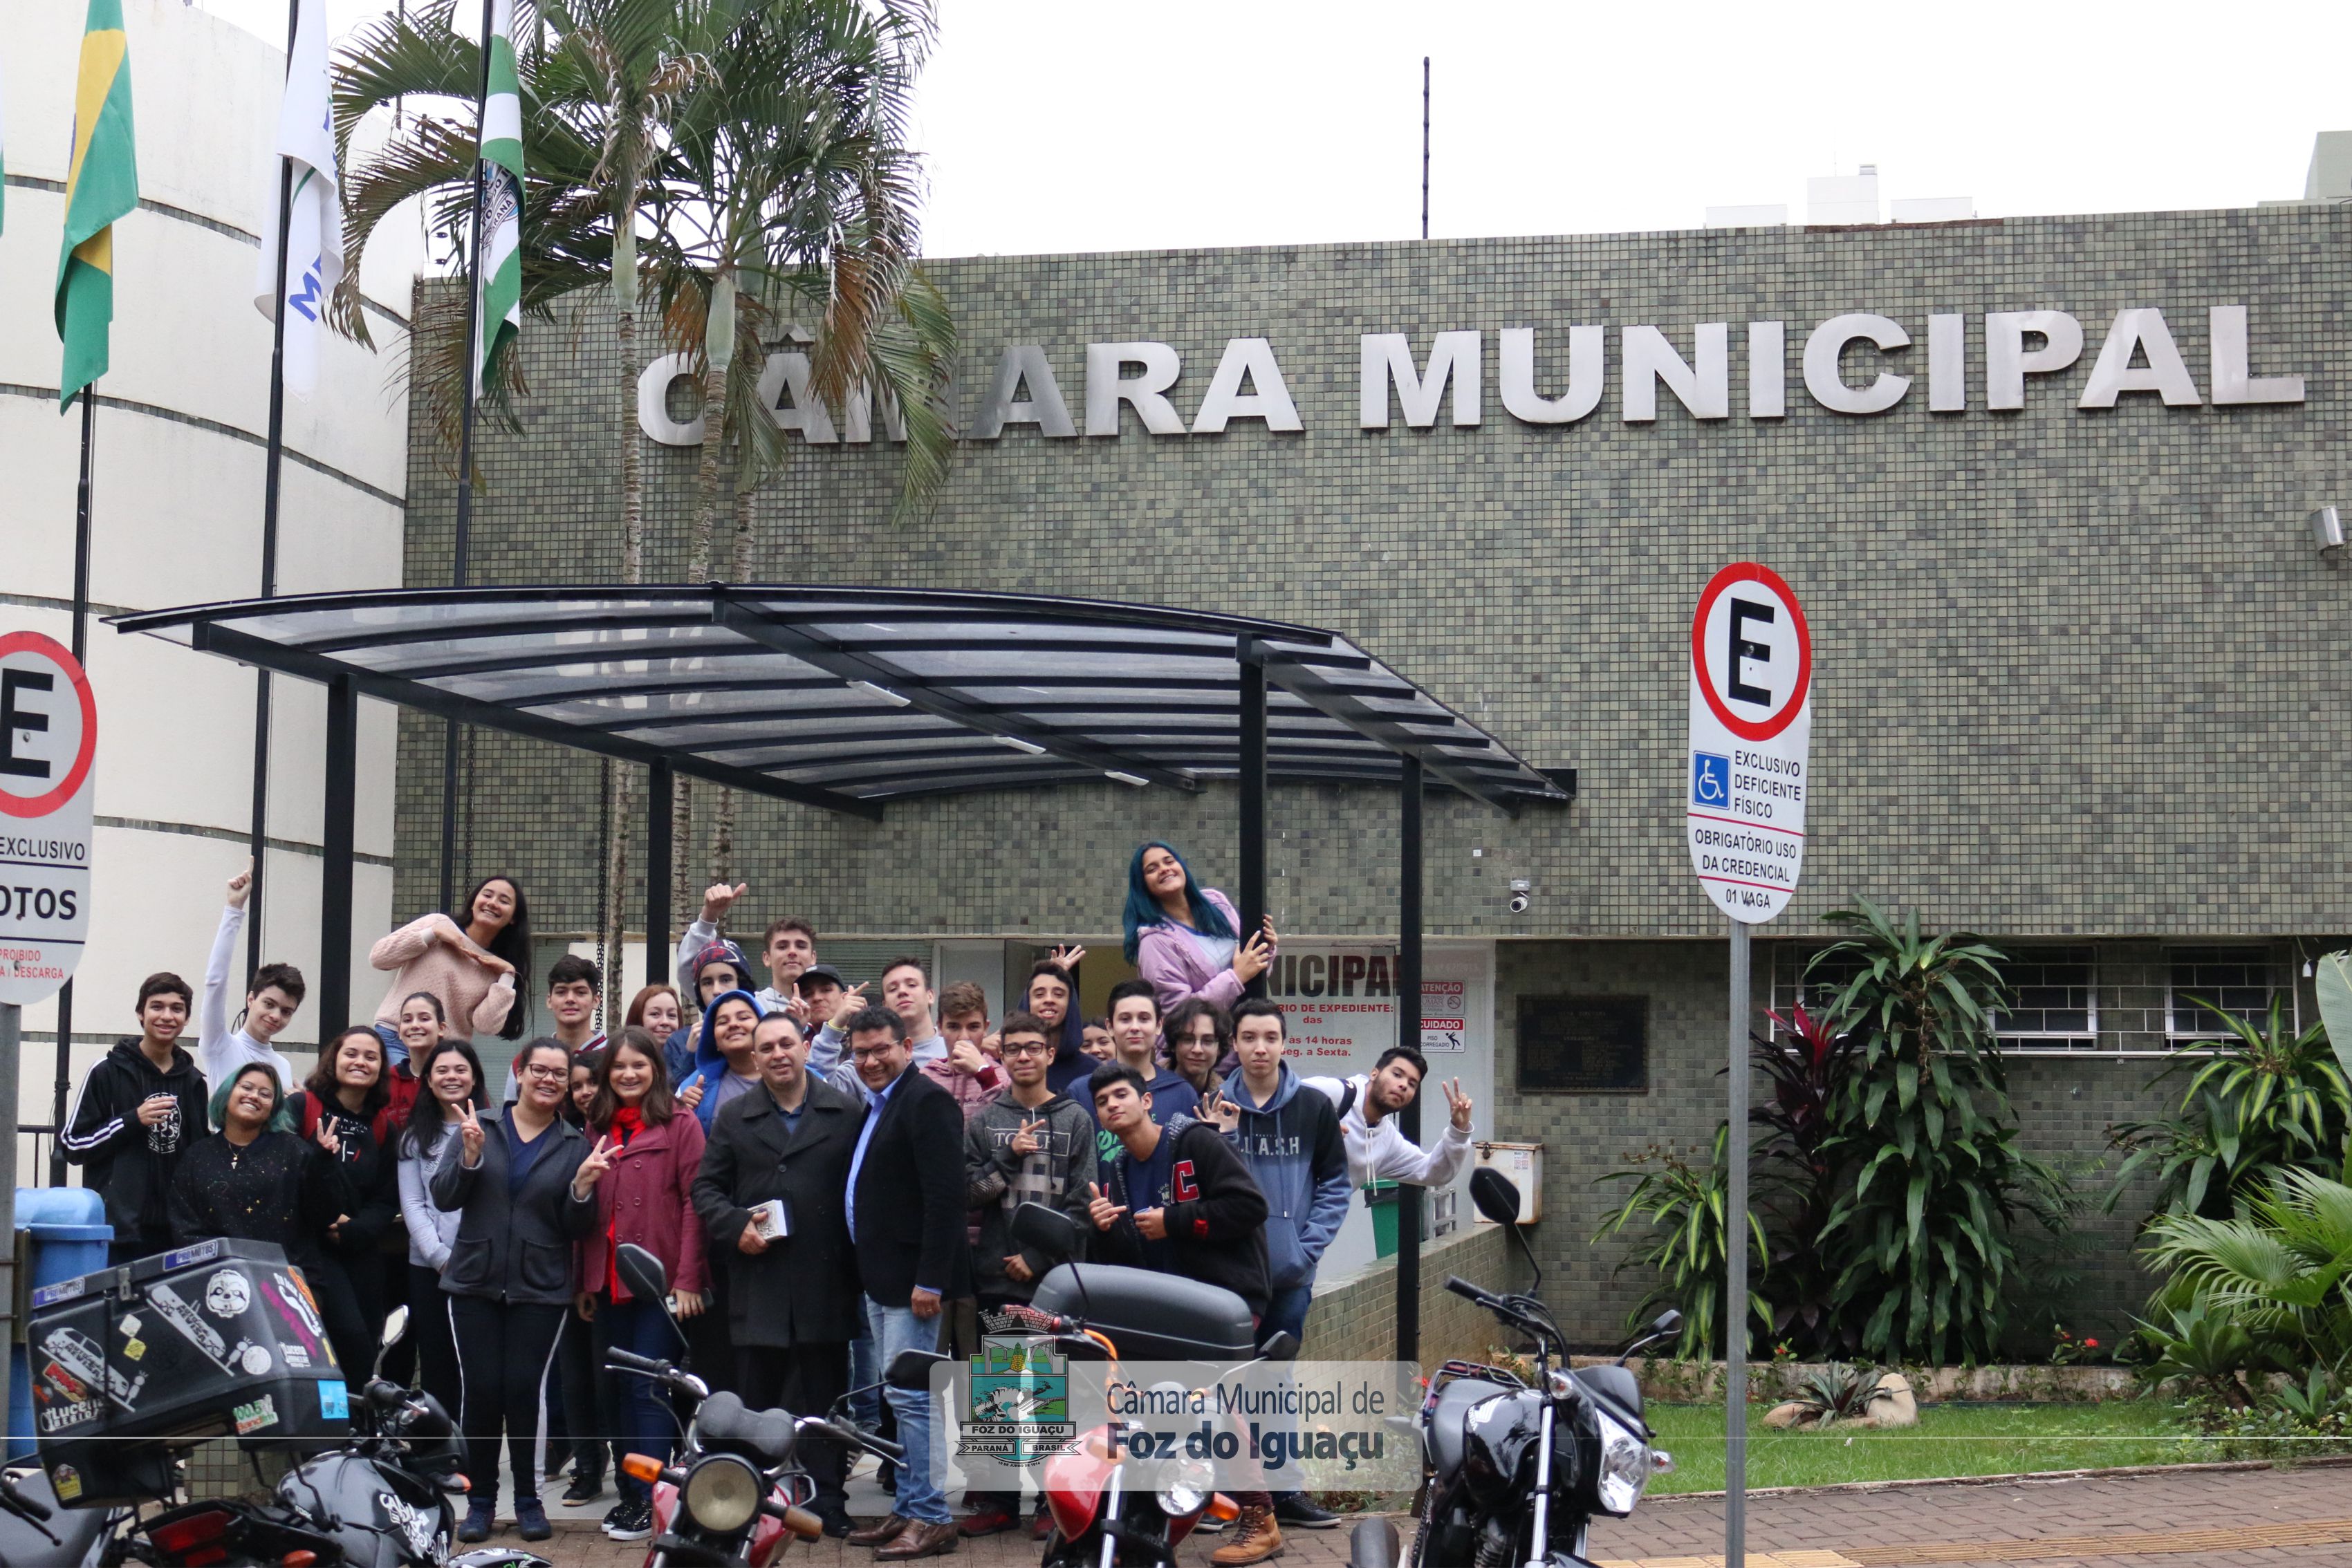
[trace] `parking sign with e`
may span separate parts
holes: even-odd
[[[1700,597],[1690,631],[1689,744],[1685,775],[1686,837],[1694,868],[1709,896],[1727,915],[1752,925],[1770,920],[1784,909],[1797,885],[1804,853],[1813,652],[1808,625],[1795,594],[1779,575],[1755,563],[1735,563],[1716,573]]]
[[[71,977],[83,951],[89,913],[94,763],[98,734],[96,705],[86,674],[68,650],[46,635],[22,631],[0,634],[0,1003],[30,1005],[48,998]]]

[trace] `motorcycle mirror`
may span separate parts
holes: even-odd
[[[615,1272],[634,1298],[665,1302],[667,1292],[666,1270],[660,1260],[645,1248],[634,1243],[621,1243],[617,1249],[614,1262]]]
[[[1075,1256],[1079,1249],[1081,1239],[1076,1223],[1066,1213],[1033,1201],[1019,1204],[1011,1221],[1011,1234],[1015,1240],[1062,1259]]]
[[[1683,1315],[1677,1309],[1668,1309],[1653,1322],[1650,1332],[1652,1335],[1661,1339],[1679,1333],[1683,1322]]]
[[[1470,1188],[1475,1207],[1484,1218],[1498,1225],[1516,1225],[1520,1210],[1520,1201],[1517,1187],[1498,1170],[1489,1166],[1480,1166],[1472,1172]]]
[[[1263,1342],[1259,1348],[1260,1358],[1269,1361],[1287,1361],[1295,1358],[1299,1343],[1297,1336],[1287,1330],[1276,1332]]]
[[[940,1353],[909,1349],[900,1352],[893,1360],[887,1370],[885,1381],[891,1389],[910,1392],[925,1392],[929,1389],[931,1367],[947,1362],[950,1358]]]
[[[404,1338],[409,1320],[410,1310],[406,1304],[394,1307],[386,1316],[380,1339],[380,1348],[388,1349]]]

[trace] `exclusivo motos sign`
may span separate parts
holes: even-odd
[[[1735,347],[1734,323],[1527,326],[1435,332],[1422,344],[1404,332],[1363,333],[1357,343],[1358,427],[1387,430],[1396,415],[1410,428],[1480,426],[1491,383],[1508,419],[1528,425],[1574,425],[1599,412],[1613,381],[1618,422],[1637,425],[1656,420],[1661,391],[1698,421],[1729,421],[1738,408],[1748,421],[1780,421],[1790,413],[1792,329],[1784,320],[1748,320]],[[1202,384],[1187,388],[1184,359],[1171,344],[1148,340],[1085,343],[1076,376],[1078,418],[1046,345],[1007,343],[978,402],[953,410],[963,438],[988,442],[1023,426],[1054,439],[1118,438],[1136,429],[1156,439],[1216,435],[1244,421],[1278,434],[1305,431],[1283,357],[1302,351],[1267,337],[1229,338]],[[2087,341],[2082,319],[2064,310],[2033,308],[1969,314],[1935,312],[1911,323],[1868,311],[1845,312],[1804,327],[1794,370],[1804,395],[1822,408],[1851,417],[1878,416],[1923,399],[1930,414],[2018,410],[2083,360]],[[2114,409],[2124,397],[2145,394],[2172,407],[2303,403],[2304,376],[2253,373],[2250,308],[2230,303],[2179,314],[2202,317],[2201,382],[2162,307],[2133,306],[2116,311],[2073,405],[2081,410]],[[814,446],[905,439],[895,408],[861,388],[837,409],[813,397],[805,332],[770,351],[759,383],[761,403],[777,427]],[[693,360],[675,353],[648,364],[638,383],[640,429],[662,444],[698,445],[703,423],[673,417],[667,403],[672,383],[693,376]]]

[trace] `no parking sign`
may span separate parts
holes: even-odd
[[[1802,863],[1809,779],[1812,643],[1803,612],[1790,585],[1766,567],[1743,561],[1716,573],[1699,600],[1690,632],[1689,743],[1685,779],[1687,841],[1694,867],[1713,902],[1735,920],[1752,925],[1769,921],[1781,912],[1794,893]]]
[[[72,976],[84,948],[89,912],[94,757],[98,733],[96,705],[86,674],[68,649],[38,632],[0,632],[0,1004],[26,1006],[47,999]]]

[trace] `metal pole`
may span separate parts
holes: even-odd
[[[12,1130],[6,1181],[0,1183],[0,1238],[8,1243],[0,1249],[0,1351],[5,1351],[14,1337],[13,1304],[16,1298],[14,1226],[14,1194],[17,1181],[18,1157],[15,1130],[18,1126],[21,1012],[17,1004],[0,1002],[0,1113]],[[11,1356],[0,1353],[0,1413],[9,1410]],[[16,1437],[5,1429],[8,1423],[0,1416],[0,1436]]]
[[[328,683],[325,743],[319,997],[319,1039],[321,1045],[350,1022],[356,758],[356,689],[349,676],[340,676]]]
[[[285,325],[293,180],[293,162],[281,152],[268,419],[267,434],[260,597],[274,598],[283,450]],[[249,833],[252,880],[248,892],[245,972],[249,975],[259,967],[265,919],[267,818],[271,707],[270,675],[267,670],[257,670],[255,737]],[[299,29],[299,0],[289,0],[287,47],[289,78]]]
[[[278,479],[284,469],[287,448],[287,248],[294,238],[290,210],[294,205],[294,160],[278,154],[278,296],[270,308],[270,436],[261,472],[261,598],[278,598]],[[247,839],[252,846],[254,881],[245,901],[245,974],[261,969],[261,930],[268,860],[270,802],[270,672],[254,669],[254,819]],[[301,0],[287,0],[287,78],[294,75],[294,34],[301,24]]]
[[[1245,943],[1259,931],[1266,915],[1266,679],[1262,652],[1255,639],[1244,636],[1236,642],[1240,670],[1239,742],[1240,939]],[[1263,974],[1247,984],[1247,994],[1260,998],[1267,993],[1266,978]]]
[[[461,411],[461,434],[452,565],[452,587],[467,585],[472,497],[472,453],[477,392],[475,362],[479,344],[479,288],[484,172],[479,145],[482,122],[486,120],[493,0],[484,0],[479,44],[477,154],[470,193],[470,235],[466,278],[468,297]],[[457,794],[457,720],[445,720],[440,879],[442,909],[447,911],[455,902],[456,817]]]
[[[1423,105],[1422,151],[1422,194],[1421,237],[1425,240],[1429,238],[1430,187],[1431,68],[1430,57],[1423,57]]]
[[[645,932],[646,985],[671,982],[668,894],[673,868],[672,836],[674,781],[671,767],[666,760],[656,760],[649,765],[646,822],[647,845],[646,873]]]
[[[1406,756],[1401,758],[1400,802],[1401,835],[1399,944],[1396,968],[1397,1045],[1418,1047],[1421,1035],[1423,992],[1423,768],[1418,756]],[[1407,1183],[1398,1189],[1398,1243],[1396,1285],[1396,1360],[1417,1363],[1420,1331],[1420,1261],[1422,1187]],[[1400,1115],[1401,1130],[1409,1141],[1419,1143],[1422,1124],[1422,1098],[1418,1096]],[[1433,1087],[1424,1081],[1424,1094]]]
[[[1726,1350],[1727,1455],[1725,1511],[1726,1545],[1725,1568],[1743,1568],[1745,1512],[1748,1188],[1750,977],[1750,927],[1734,917],[1729,931],[1728,1035],[1728,1213],[1727,1217]]]
[[[72,655],[87,670],[87,631],[91,561],[96,392],[94,382],[81,390],[81,423],[70,638]],[[48,1185],[58,1187],[68,1184],[60,1138],[68,1113],[71,1083],[71,1056],[74,986],[69,978],[58,993],[56,1050],[51,1124],[54,1128]],[[13,1101],[18,1092],[13,1079],[6,1092]],[[13,1190],[13,1169],[8,1179]]]

